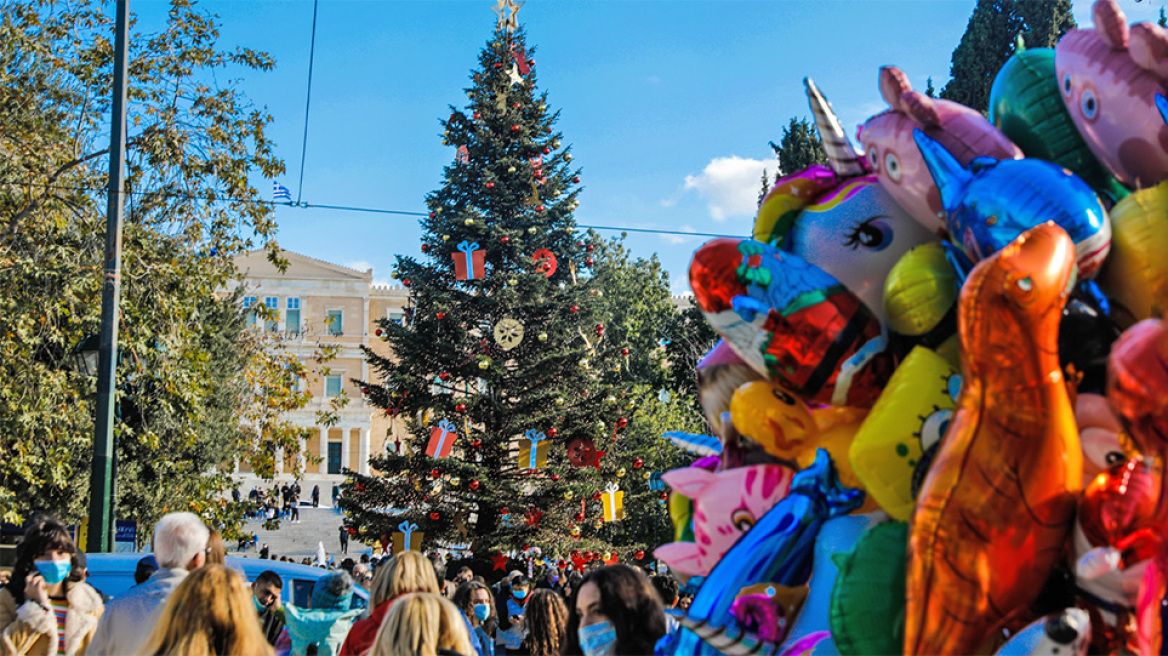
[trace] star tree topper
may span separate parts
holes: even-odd
[[[495,6],[491,9],[498,16],[497,29],[504,31],[509,35],[518,27],[517,12],[526,2],[518,0],[498,0]]]

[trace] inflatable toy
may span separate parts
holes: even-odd
[[[729,548],[781,499],[787,495],[794,472],[786,467],[775,465],[759,465],[733,469],[717,473],[694,467],[677,469],[665,473],[663,479],[675,492],[693,500],[694,507],[693,524],[694,542],[670,542],[657,548],[655,554],[673,570],[691,576],[705,576]]]
[[[1113,303],[1116,320],[1125,327],[1145,319],[1161,316],[1168,307],[1168,236],[1168,180],[1150,188],[1136,191],[1111,209],[1112,244],[1111,252],[1099,276],[1099,284]]]
[[[1005,160],[978,157],[966,168],[940,145],[918,130],[915,134],[922,155],[940,190],[952,240],[963,247],[965,254],[976,263],[1003,248],[1026,230],[1047,221],[1053,221],[1069,234],[1075,245],[1080,276],[1091,278],[1108,254],[1111,232],[1107,216],[1097,196],[1083,181],[1056,165],[1036,159]]]
[[[695,254],[690,267],[690,282],[698,307],[730,346],[755,370],[809,400],[819,403],[865,407],[873,403],[890,374],[893,364],[877,320],[859,300],[830,275],[797,256],[752,240],[718,239],[703,245]]]
[[[945,247],[939,243],[930,243],[915,247],[906,253],[889,272],[884,284],[884,306],[887,326],[894,332],[906,336],[930,341],[925,346],[935,347],[956,332],[956,309],[957,293],[960,286],[957,275],[946,256]]]
[[[1075,419],[1079,432],[1083,453],[1083,485],[1085,489],[1095,477],[1127,459],[1122,447],[1119,436],[1122,429],[1118,419],[1110,407],[1105,396],[1093,393],[1079,393],[1075,400]]]
[[[833,517],[848,513],[860,505],[864,493],[840,486],[826,451],[820,449],[812,466],[795,474],[790,493],[761,518],[724,556],[705,579],[692,601],[688,614],[680,619],[684,627],[671,646],[670,653],[681,655],[702,655],[732,652],[726,641],[758,640],[740,629],[728,610],[740,591],[749,586],[765,582],[787,585],[802,583],[808,578],[815,539],[823,522]],[[715,648],[703,640],[703,636],[719,645]]]
[[[918,497],[910,531],[906,601],[905,654],[974,653],[1008,621],[1021,619],[1058,562],[1071,528],[1078,493],[1082,484],[1082,456],[1071,403],[1057,356],[1058,321],[1075,275],[1074,245],[1064,230],[1050,222],[1032,229],[975,268],[961,291],[959,313],[964,380],[954,415]]]
[[[1077,608],[1069,608],[1061,612],[1049,615],[1039,619],[1014,635],[996,652],[994,656],[1086,656],[1093,627],[1086,612]]]
[[[1168,329],[1161,319],[1147,319],[1127,329],[1113,345],[1109,361],[1107,397],[1110,405],[1137,451],[1158,461],[1162,468],[1168,452]]]
[[[907,77],[899,68],[882,67],[879,76],[880,90],[890,109],[868,119],[860,129],[859,138],[867,155],[870,166],[879,178],[881,184],[913,218],[929,231],[942,235],[948,230],[941,195],[914,141],[913,132],[918,129],[939,143],[963,165],[969,164],[977,156],[989,156],[998,159],[1022,158],[1022,152],[978,112],[955,102],[927,96],[912,89]]]
[[[851,553],[832,555],[839,571],[831,595],[829,619],[833,642],[841,655],[899,654],[903,646],[903,618],[905,598],[905,555],[907,547],[908,525],[901,522],[888,522],[871,528],[861,536]]]
[[[1168,32],[1153,23],[1141,23],[1128,27],[1125,16],[1113,0],[1097,0],[1093,6],[1094,27],[1090,29],[1071,29],[1055,47],[1055,66],[1063,101],[1081,135],[1100,162],[1121,182],[1134,189],[1150,187],[1168,178],[1168,129],[1156,104],[1156,96],[1165,92],[1168,75]]]
[[[913,474],[925,451],[941,441],[949,427],[961,386],[960,375],[940,356],[927,348],[917,347],[912,350],[893,375],[884,391],[860,427],[851,443],[849,457],[852,469],[868,494],[893,518],[904,522],[910,519],[914,504],[912,485]]]
[[[718,436],[722,433],[721,414],[729,409],[730,398],[735,389],[745,383],[756,380],[762,380],[763,376],[746,364],[722,339],[715,346],[697,365],[698,396],[708,423]]]
[[[1118,183],[1097,160],[1078,131],[1063,102],[1055,67],[1055,51],[1051,48],[1025,48],[1019,36],[1017,51],[1001,68],[994,80],[989,99],[989,120],[1027,156],[1044,160],[1068,169],[1113,204],[1128,195],[1128,190]]]

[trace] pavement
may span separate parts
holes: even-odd
[[[324,506],[317,508],[303,505],[300,509],[300,521],[296,523],[289,519],[281,519],[279,528],[275,530],[264,530],[262,519],[249,519],[243,528],[247,532],[254,531],[258,537],[258,545],[241,552],[235,549],[235,544],[228,544],[228,554],[256,557],[265,542],[269,547],[269,555],[294,557],[298,560],[316,555],[318,544],[323,543],[326,553],[332,556],[342,557],[338,533],[344,517],[339,510]],[[348,544],[348,554],[369,553],[370,548],[351,537]]]

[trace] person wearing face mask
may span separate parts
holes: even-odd
[[[531,587],[531,581],[521,574],[510,579],[510,594],[506,601],[506,616],[500,618],[498,632],[503,637],[503,645],[507,654],[517,653],[521,646],[526,632],[524,617],[525,610]]]
[[[624,565],[615,565],[595,569],[586,575],[570,601],[567,631],[568,647],[565,653],[571,655],[596,656],[628,656],[653,653],[656,643],[666,632],[665,615],[658,595],[644,575],[637,570]]]
[[[82,581],[76,561],[77,549],[63,524],[49,516],[41,515],[33,519],[16,548],[16,559],[10,581],[0,591],[0,654],[43,656],[84,653],[91,641],[104,610],[101,598],[95,590]]]
[[[251,587],[253,595],[253,603],[257,611],[261,630],[269,644],[274,645],[285,625],[285,616],[280,600],[283,584],[281,577],[273,571],[265,570],[257,576]]]
[[[471,642],[478,656],[494,656],[495,650],[495,644],[488,626],[493,626],[495,622],[490,621],[495,615],[491,592],[485,584],[473,581],[469,581],[462,584],[456,589],[452,601],[464,615],[471,630]]]

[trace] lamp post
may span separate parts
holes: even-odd
[[[97,410],[91,478],[89,526],[87,549],[91,553],[112,552],[115,534],[113,528],[113,492],[114,428],[116,393],[116,349],[118,329],[123,203],[122,193],[125,151],[128,0],[116,0],[115,51],[112,95],[110,165],[107,212],[105,263],[103,274],[101,327],[97,374]]]

